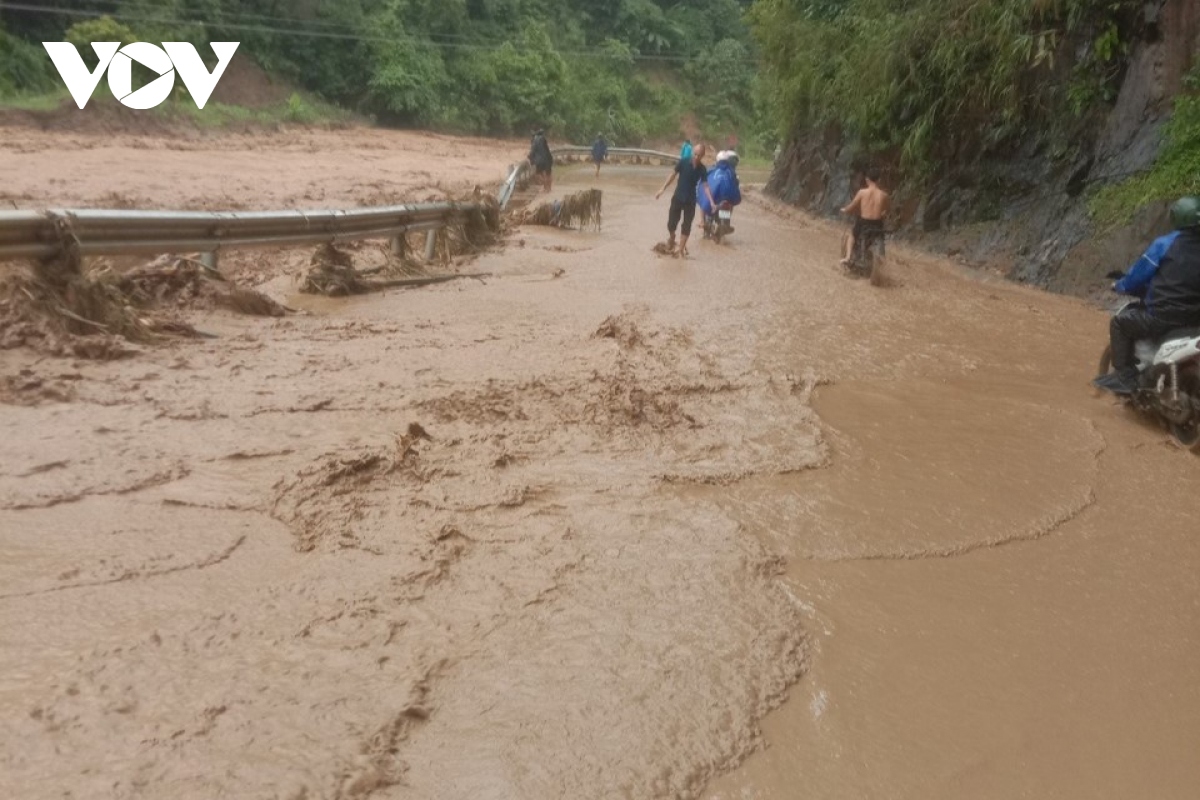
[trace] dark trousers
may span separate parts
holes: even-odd
[[[682,200],[677,197],[673,197],[670,206],[668,222],[668,230],[673,238],[682,215],[682,234],[689,237],[696,212],[696,200]]]
[[[880,255],[886,255],[885,232],[883,220],[868,220],[858,217],[855,222],[853,233],[856,245],[862,248],[861,252],[865,252],[873,243],[878,242]]]
[[[1136,341],[1143,339],[1154,339],[1162,336],[1179,326],[1160,320],[1144,308],[1130,308],[1114,316],[1110,323],[1110,338],[1112,353],[1112,367],[1117,373],[1136,368],[1135,347]]]

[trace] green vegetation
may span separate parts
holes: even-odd
[[[32,112],[51,112],[70,102],[70,94],[64,89],[59,91],[50,91],[34,94],[24,92],[0,95],[0,108]]]
[[[263,68],[328,102],[387,123],[475,133],[524,134],[537,125],[549,126],[552,137],[588,141],[598,130],[626,145],[652,138],[677,138],[684,119],[712,138],[749,134],[755,119],[752,91],[756,53],[742,14],[751,0],[305,0],[203,0],[61,0],[53,5],[74,10],[76,14],[0,11],[0,22],[17,48],[0,47],[0,100],[45,92],[48,61],[35,42],[51,39],[74,41],[241,41],[241,52],[254,58]],[[299,105],[291,110],[296,120],[308,117],[309,110]]]
[[[253,109],[210,101],[202,111],[185,99],[173,99],[154,111],[168,118],[189,119],[199,127],[222,128],[241,126],[270,127],[285,123],[308,125],[346,125],[353,119],[353,115],[341,108],[293,93],[288,101]]]
[[[1200,195],[1200,65],[1188,76],[1187,84],[1190,92],[1175,98],[1173,117],[1167,126],[1165,147],[1152,170],[1120,183],[1102,188],[1090,198],[1089,209],[1096,223],[1102,228],[1106,229],[1129,221],[1138,209],[1155,202],[1171,201],[1185,195]]]
[[[945,165],[969,163],[981,154],[1005,152],[1035,130],[1047,131],[1086,114],[1097,104],[1111,99],[1124,62],[1131,22],[1142,3],[1130,0],[764,0],[758,0],[748,15],[766,64],[760,87],[772,112],[771,124],[782,136],[834,127],[858,142],[864,152],[893,158],[912,177],[927,177],[942,171]]]
[[[56,75],[43,49],[6,32],[0,26],[0,98],[14,99],[47,94],[61,87],[56,81]]]

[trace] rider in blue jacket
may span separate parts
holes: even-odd
[[[1157,339],[1177,329],[1200,325],[1200,198],[1184,197],[1172,206],[1170,214],[1174,232],[1156,240],[1113,288],[1116,292],[1144,297],[1144,307],[1131,307],[1114,316],[1110,324],[1110,335],[1113,373],[1095,378],[1094,385],[1118,394],[1131,394],[1136,390],[1138,375],[1134,344],[1141,339]]]
[[[708,203],[708,198],[701,187],[697,187],[697,201],[704,215],[705,231],[715,211],[715,206],[719,206],[724,202],[729,202],[733,207],[741,203],[740,185],[736,173],[736,166],[740,158],[735,151],[721,151],[717,157],[717,162],[708,175],[708,187],[712,197],[712,204]]]

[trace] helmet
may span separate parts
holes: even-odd
[[[726,150],[722,150],[717,153],[716,160],[718,162],[727,161],[729,156],[729,151]]]
[[[1200,198],[1189,196],[1180,199],[1173,204],[1170,210],[1170,218],[1173,228],[1180,230],[1200,225]]]

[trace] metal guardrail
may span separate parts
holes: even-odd
[[[72,250],[83,256],[197,251],[209,253],[224,248],[272,247],[377,238],[394,238],[410,232],[436,229],[469,211],[479,209],[477,204],[432,203],[338,211],[217,212],[94,210],[68,210],[0,212],[0,258],[41,258]]]
[[[69,253],[85,256],[201,252],[206,262],[215,267],[218,253],[221,249],[288,246],[388,238],[398,252],[407,233],[427,230],[426,255],[432,256],[433,231],[482,208],[480,204],[442,202],[344,210],[235,212],[100,210],[0,211],[0,259],[43,258]],[[524,161],[512,166],[496,197],[502,209],[506,207],[519,186],[530,178],[531,167]],[[609,148],[609,157],[673,161],[678,157],[656,151],[627,148]],[[556,160],[591,154],[589,147],[563,146],[552,150]]]
[[[526,160],[511,166],[507,177],[500,189],[497,199],[501,210],[505,210],[519,184],[527,181],[530,171],[530,165]]]
[[[659,151],[636,148],[624,148],[610,147],[607,152],[609,158],[632,159],[636,162],[645,161],[653,161],[673,163],[679,161],[679,155],[666,153]],[[591,146],[569,146],[561,146],[552,150],[552,154],[558,160],[573,156],[591,157]]]
[[[510,166],[508,176],[500,188],[497,198],[502,210],[505,209],[519,186],[528,180],[532,172],[532,168],[527,160]],[[639,163],[643,161],[655,161],[673,163],[678,160],[678,156],[658,151],[635,148],[608,148],[609,158],[633,159]],[[566,145],[552,148],[551,152],[557,163],[575,157],[591,157],[591,146]]]

